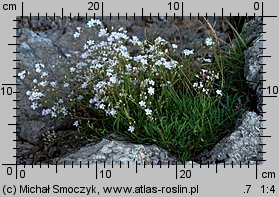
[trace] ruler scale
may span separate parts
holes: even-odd
[[[278,106],[278,81],[276,64],[278,36],[279,30],[277,12],[278,2],[265,2],[261,1],[243,2],[238,0],[225,2],[216,0],[200,2],[172,1],[168,0],[156,1],[134,1],[122,0],[113,2],[108,0],[98,1],[81,1],[77,2],[59,1],[50,1],[46,2],[32,0],[28,1],[0,2],[0,8],[3,27],[1,35],[2,69],[0,80],[1,88],[1,115],[2,135],[0,139],[1,152],[0,181],[0,196],[141,196],[145,195],[152,196],[266,196],[279,196],[279,186],[278,175],[279,171],[278,144],[275,139],[279,139],[276,125]],[[169,161],[165,166],[160,163],[145,164],[138,161],[134,164],[120,164],[101,162],[72,163],[54,164],[40,162],[36,164],[17,164],[17,145],[19,132],[16,128],[21,126],[16,120],[20,116],[15,112],[20,109],[16,103],[20,102],[16,95],[20,93],[22,84],[15,82],[18,77],[14,72],[21,69],[18,64],[22,61],[17,58],[17,51],[20,28],[16,25],[26,18],[34,18],[47,20],[53,18],[86,20],[90,17],[103,19],[108,16],[112,20],[119,20],[121,16],[128,20],[147,17],[151,21],[154,16],[159,20],[161,16],[168,20],[173,19],[196,18],[220,17],[224,19],[225,17],[242,16],[260,17],[262,19],[263,37],[260,41],[264,45],[260,49],[264,53],[260,57],[263,61],[259,64],[262,68],[260,72],[263,77],[260,81],[264,85],[260,89],[264,92],[262,96],[264,103],[258,104],[265,110],[258,113],[262,115],[260,130],[264,133],[258,137],[263,141],[259,144],[264,149],[257,153],[263,154],[263,159],[256,160],[255,164],[228,164],[224,162],[213,164],[197,164],[193,162],[177,163],[173,164]]]

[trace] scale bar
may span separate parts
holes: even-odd
[[[21,9],[22,13],[22,16],[21,17],[23,21],[24,11],[24,3],[22,1],[22,11]]]
[[[265,98],[263,97],[270,98],[277,98],[277,96],[275,95],[260,95],[259,97]]]
[[[270,138],[272,136],[267,136],[261,135],[258,137],[266,137]]]
[[[1,85],[9,86],[13,85],[18,86],[20,86],[20,84],[3,84]]]

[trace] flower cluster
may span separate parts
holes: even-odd
[[[201,69],[201,71],[196,75],[197,81],[193,83],[193,87],[199,92],[201,92],[207,95],[209,95],[211,91],[212,91],[216,88],[213,87],[214,85],[215,80],[219,79],[219,73],[215,73],[215,71],[211,71],[206,69]],[[215,94],[219,96],[222,96],[222,92],[220,89],[216,89],[218,90],[215,90]]]
[[[84,44],[82,52],[73,54],[79,61],[74,64],[58,65],[59,69],[64,69],[66,74],[62,80],[50,80],[46,66],[42,64],[36,64],[33,71],[38,77],[33,80],[33,88],[26,93],[32,103],[31,108],[36,109],[40,108],[43,116],[49,115],[54,118],[60,115],[66,116],[69,115],[75,118],[73,124],[76,128],[82,124],[78,112],[94,111],[103,112],[104,116],[115,118],[123,118],[128,132],[135,132],[137,127],[138,119],[132,107],[137,109],[139,114],[148,121],[154,122],[158,117],[157,110],[153,103],[153,101],[159,98],[161,93],[165,87],[172,86],[173,82],[177,80],[182,67],[178,60],[171,58],[171,50],[175,51],[178,47],[175,43],[168,49],[169,42],[158,36],[154,41],[141,40],[135,36],[129,37],[122,27],[117,32],[110,32],[104,28],[101,21],[92,19],[87,23],[88,27],[98,29],[98,40],[89,40]],[[213,71],[203,70],[197,76],[198,81],[192,85],[196,89],[207,94],[212,90],[214,81],[219,78],[219,74]],[[195,53],[193,49],[184,49],[181,58],[187,58]],[[83,30],[79,26],[73,36],[78,40]],[[23,71],[18,74],[21,79],[24,79],[27,71]],[[209,46],[213,44],[212,40],[207,39],[205,44]],[[66,95],[59,95],[61,90],[65,91]],[[217,95],[222,95],[221,90],[216,90]],[[73,55],[69,54],[66,56],[70,57]]]

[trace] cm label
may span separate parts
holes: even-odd
[[[12,10],[16,10],[16,4],[3,4],[2,9],[3,7],[3,10],[7,11]]]

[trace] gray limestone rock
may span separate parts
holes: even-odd
[[[263,23],[262,19],[261,17],[257,17],[254,19],[250,20],[246,23],[244,25],[243,29],[241,33],[241,37],[245,39],[245,41],[248,45],[252,45],[251,44],[254,40],[258,38],[263,30],[263,26],[259,24]]]
[[[17,50],[18,52],[17,57],[20,61],[17,65],[20,69],[18,73],[24,70],[29,71],[34,69],[35,64],[40,63],[44,64],[47,72],[50,73],[50,80],[58,80],[64,77],[65,73],[60,69],[53,67],[53,65],[56,65],[71,61],[69,58],[66,58],[66,54],[82,49],[85,42],[90,38],[94,39],[97,35],[92,34],[92,30],[88,28],[85,21],[78,21],[62,20],[60,19],[44,21],[42,17],[39,23],[35,18],[28,22],[21,24],[22,28],[18,31],[20,36],[16,42],[20,44]],[[41,140],[42,138],[42,134],[48,131],[67,126],[64,118],[56,118],[52,119],[49,117],[44,117],[37,111],[31,109],[31,103],[26,95],[26,92],[31,89],[30,84],[35,77],[32,75],[27,75],[24,80],[18,79],[21,85],[19,90],[20,94],[17,95],[17,99],[21,101],[18,104],[19,110],[17,110],[17,115],[21,117],[17,118],[17,123],[21,125],[18,128],[20,138],[32,143],[42,146]],[[77,30],[75,28],[80,26],[84,29],[80,39],[75,39],[73,35]],[[63,97],[62,90],[61,92],[61,97]],[[46,23],[49,24],[43,28]]]
[[[263,95],[262,87],[262,83],[259,81],[262,80],[262,74],[260,73],[262,70],[262,66],[263,60],[264,59],[259,56],[263,55],[263,50],[260,48],[263,48],[263,42],[259,41],[263,39],[263,35],[261,34],[254,42],[252,46],[247,49],[244,53],[245,63],[245,70],[244,74],[246,79],[249,84],[250,87],[255,91],[256,91],[257,97],[257,109],[262,112],[262,106],[258,104],[264,103],[263,102],[263,98],[260,96]]]
[[[70,163],[79,164],[80,162],[83,164],[87,164],[88,162],[93,163],[97,161],[99,163],[103,163],[105,160],[107,165],[112,163],[117,164],[121,163],[122,164],[128,164],[128,160],[131,165],[138,163],[139,164],[147,164],[147,165],[152,163],[157,164],[160,160],[162,165],[170,163],[173,164],[178,160],[174,157],[170,156],[168,152],[154,145],[148,145],[134,144],[126,142],[120,141],[112,141],[104,139],[98,144],[91,143],[81,148],[77,151],[60,158],[58,161],[58,164],[72,164]]]
[[[208,152],[208,151],[201,154],[200,159],[202,163],[219,163],[224,162],[227,164],[231,164],[232,162],[235,164],[240,164],[240,162],[243,164],[254,164],[256,160],[261,160],[263,156],[258,153],[263,149],[259,144],[261,143],[261,138],[258,136],[262,134],[260,129],[261,125],[260,120],[262,117],[253,112],[247,112],[243,115],[243,119],[241,120],[239,126],[231,134],[224,138],[218,143],[215,146],[212,150]]]
[[[53,72],[52,65],[57,64],[64,60],[60,52],[50,39],[43,37],[28,29],[22,28],[19,33],[20,37],[17,42],[21,44],[17,49],[18,52],[17,57],[20,61],[17,65],[20,68],[19,73],[23,70],[29,71],[32,70],[37,63],[42,63],[46,65],[46,67],[50,73]],[[20,118],[17,118],[17,123],[21,125],[18,127],[19,133],[20,131],[19,137],[33,144],[39,144],[42,133],[59,125],[64,122],[58,119],[54,120],[46,117],[42,117],[40,113],[31,109],[31,103],[25,93],[30,89],[30,81],[35,76],[30,76],[23,80],[19,79],[20,87],[18,90],[21,93],[17,95],[17,99],[21,101],[16,105],[21,109],[17,110],[17,114]]]

